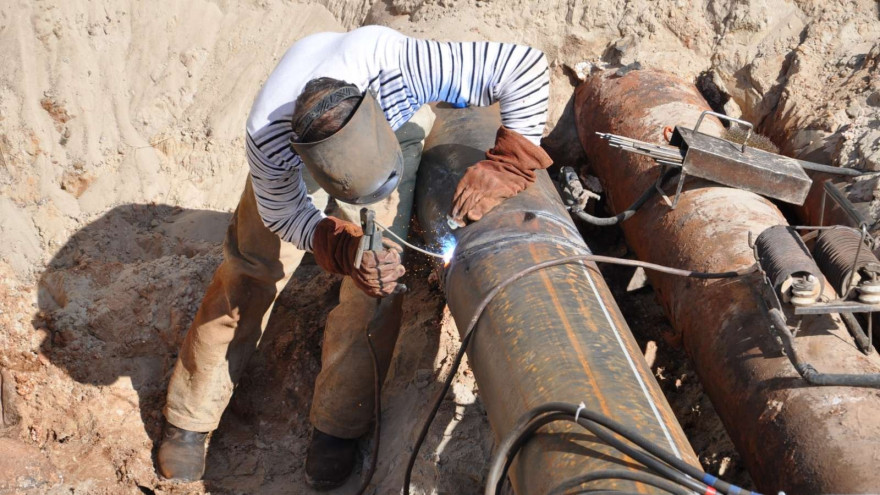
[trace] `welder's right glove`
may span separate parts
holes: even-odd
[[[353,223],[332,217],[328,217],[319,222],[314,233],[313,242],[313,253],[317,264],[330,273],[336,273],[350,276],[355,284],[369,296],[378,298],[392,294],[397,286],[397,281],[405,272],[400,256],[402,248],[391,240],[383,239],[384,250],[380,252],[365,251],[359,268],[354,267],[355,258],[363,233],[361,227]]]
[[[544,169],[552,165],[552,160],[542,148],[534,144],[518,133],[502,126],[497,130],[495,146],[486,152],[486,159],[469,167],[459,182],[453,197],[453,202],[450,217],[462,226],[468,221],[477,221],[492,209],[506,199],[514,196],[536,180],[535,170]]]

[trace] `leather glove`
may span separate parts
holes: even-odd
[[[404,275],[405,269],[401,263],[402,248],[391,240],[383,239],[384,250],[380,252],[365,251],[359,268],[354,268],[354,262],[363,233],[361,227],[355,224],[332,217],[327,217],[317,224],[313,239],[313,253],[317,264],[330,273],[336,273],[350,276],[355,284],[369,296],[378,298],[392,294],[397,286],[397,280]]]
[[[552,160],[543,149],[516,132],[502,126],[498,130],[494,147],[486,152],[486,159],[469,167],[459,182],[454,195],[450,217],[462,226],[466,224],[466,220],[477,221],[492,209],[506,199],[514,196],[536,180],[535,170],[544,169],[552,165]]]

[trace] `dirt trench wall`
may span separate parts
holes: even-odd
[[[732,97],[728,110],[759,123],[785,150],[831,162],[876,167],[880,145],[878,61],[880,26],[876,2],[808,0],[609,0],[325,0],[306,4],[283,0],[107,0],[12,0],[0,3],[0,263],[0,438],[27,463],[0,459],[0,490],[43,492],[77,490],[90,493],[159,490],[150,453],[159,427],[164,387],[179,344],[220,256],[219,242],[246,175],[243,134],[245,118],[259,86],[292,41],[316,31],[340,31],[368,23],[388,25],[410,35],[448,40],[488,39],[532,44],[546,52],[551,64],[551,128],[563,115],[578,75],[596,66],[638,64],[664,69],[689,79],[714,68],[716,83]],[[299,475],[295,464],[307,438],[307,424],[296,418],[285,442],[271,442],[281,423],[272,423],[253,440],[246,429],[234,429],[217,444],[232,446],[213,461],[226,467],[212,475],[246,491],[288,483]],[[441,426],[433,455],[447,464],[422,466],[422,487],[479,486],[484,466],[476,460],[489,449],[471,382],[449,406],[451,417],[469,424],[465,430]],[[399,387],[415,405],[431,387],[454,329],[439,330],[438,317],[417,314],[411,320],[415,348],[434,353],[427,361],[402,361]],[[283,400],[304,409],[316,360],[290,364],[299,350],[316,353],[319,333],[308,333],[294,344],[282,339],[272,365],[296,376]],[[308,316],[278,323],[318,332],[333,294],[300,304],[321,306]],[[466,438],[473,457],[451,461],[441,455],[453,434]],[[256,455],[235,463],[236,444],[257,441]],[[272,391],[260,387],[242,399],[243,412]],[[865,201],[874,201],[876,183],[867,180],[857,191]],[[332,293],[332,277],[313,281]],[[563,137],[577,150],[573,125]],[[442,335],[442,343],[426,345],[424,339]]]

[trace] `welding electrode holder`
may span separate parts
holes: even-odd
[[[381,231],[377,229],[375,221],[375,212],[365,207],[360,210],[361,224],[363,235],[360,241],[354,263],[354,268],[359,269],[362,261],[363,255],[365,251],[373,251],[377,253],[383,249],[382,236]]]
[[[382,232],[377,226],[375,219],[375,212],[365,207],[360,209],[361,224],[363,235],[360,241],[354,262],[354,268],[359,269],[362,262],[364,252],[371,251],[378,253],[384,249]],[[408,289],[406,285],[398,282],[393,294],[398,294],[405,293]]]

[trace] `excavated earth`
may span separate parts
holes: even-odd
[[[165,388],[180,344],[221,255],[220,243],[246,177],[243,132],[247,111],[261,83],[291,42],[313,32],[382,24],[414,36],[451,40],[486,39],[527,43],[546,51],[552,70],[550,135],[546,142],[558,163],[588,168],[571,122],[570,98],[579,77],[598,67],[659,67],[697,82],[719,110],[751,121],[785,153],[823,163],[880,170],[880,19],[877,2],[865,0],[605,0],[324,0],[305,4],[282,0],[107,0],[10,0],[0,4],[0,208],[0,486],[0,493],[307,493],[302,466],[309,433],[307,414],[320,359],[322,329],[340,281],[307,260],[281,295],[265,335],[211,443],[205,481],[183,485],[160,480],[154,470],[155,445],[161,431]],[[414,256],[408,269],[404,327],[384,392],[382,444],[372,492],[398,493],[410,446],[458,346],[457,332],[438,289],[430,281],[431,264]],[[706,470],[747,486],[751,483],[684,354],[665,341],[670,329],[649,287],[639,288],[637,273],[615,268],[603,272]],[[415,493],[479,494],[494,443],[471,371],[464,366],[432,429],[414,476]],[[850,197],[877,218],[880,196],[876,178],[867,177],[849,187]],[[583,232],[596,252],[627,255],[617,230],[587,229]],[[353,493],[359,481],[355,478],[339,493]],[[367,466],[369,438],[360,447]]]

